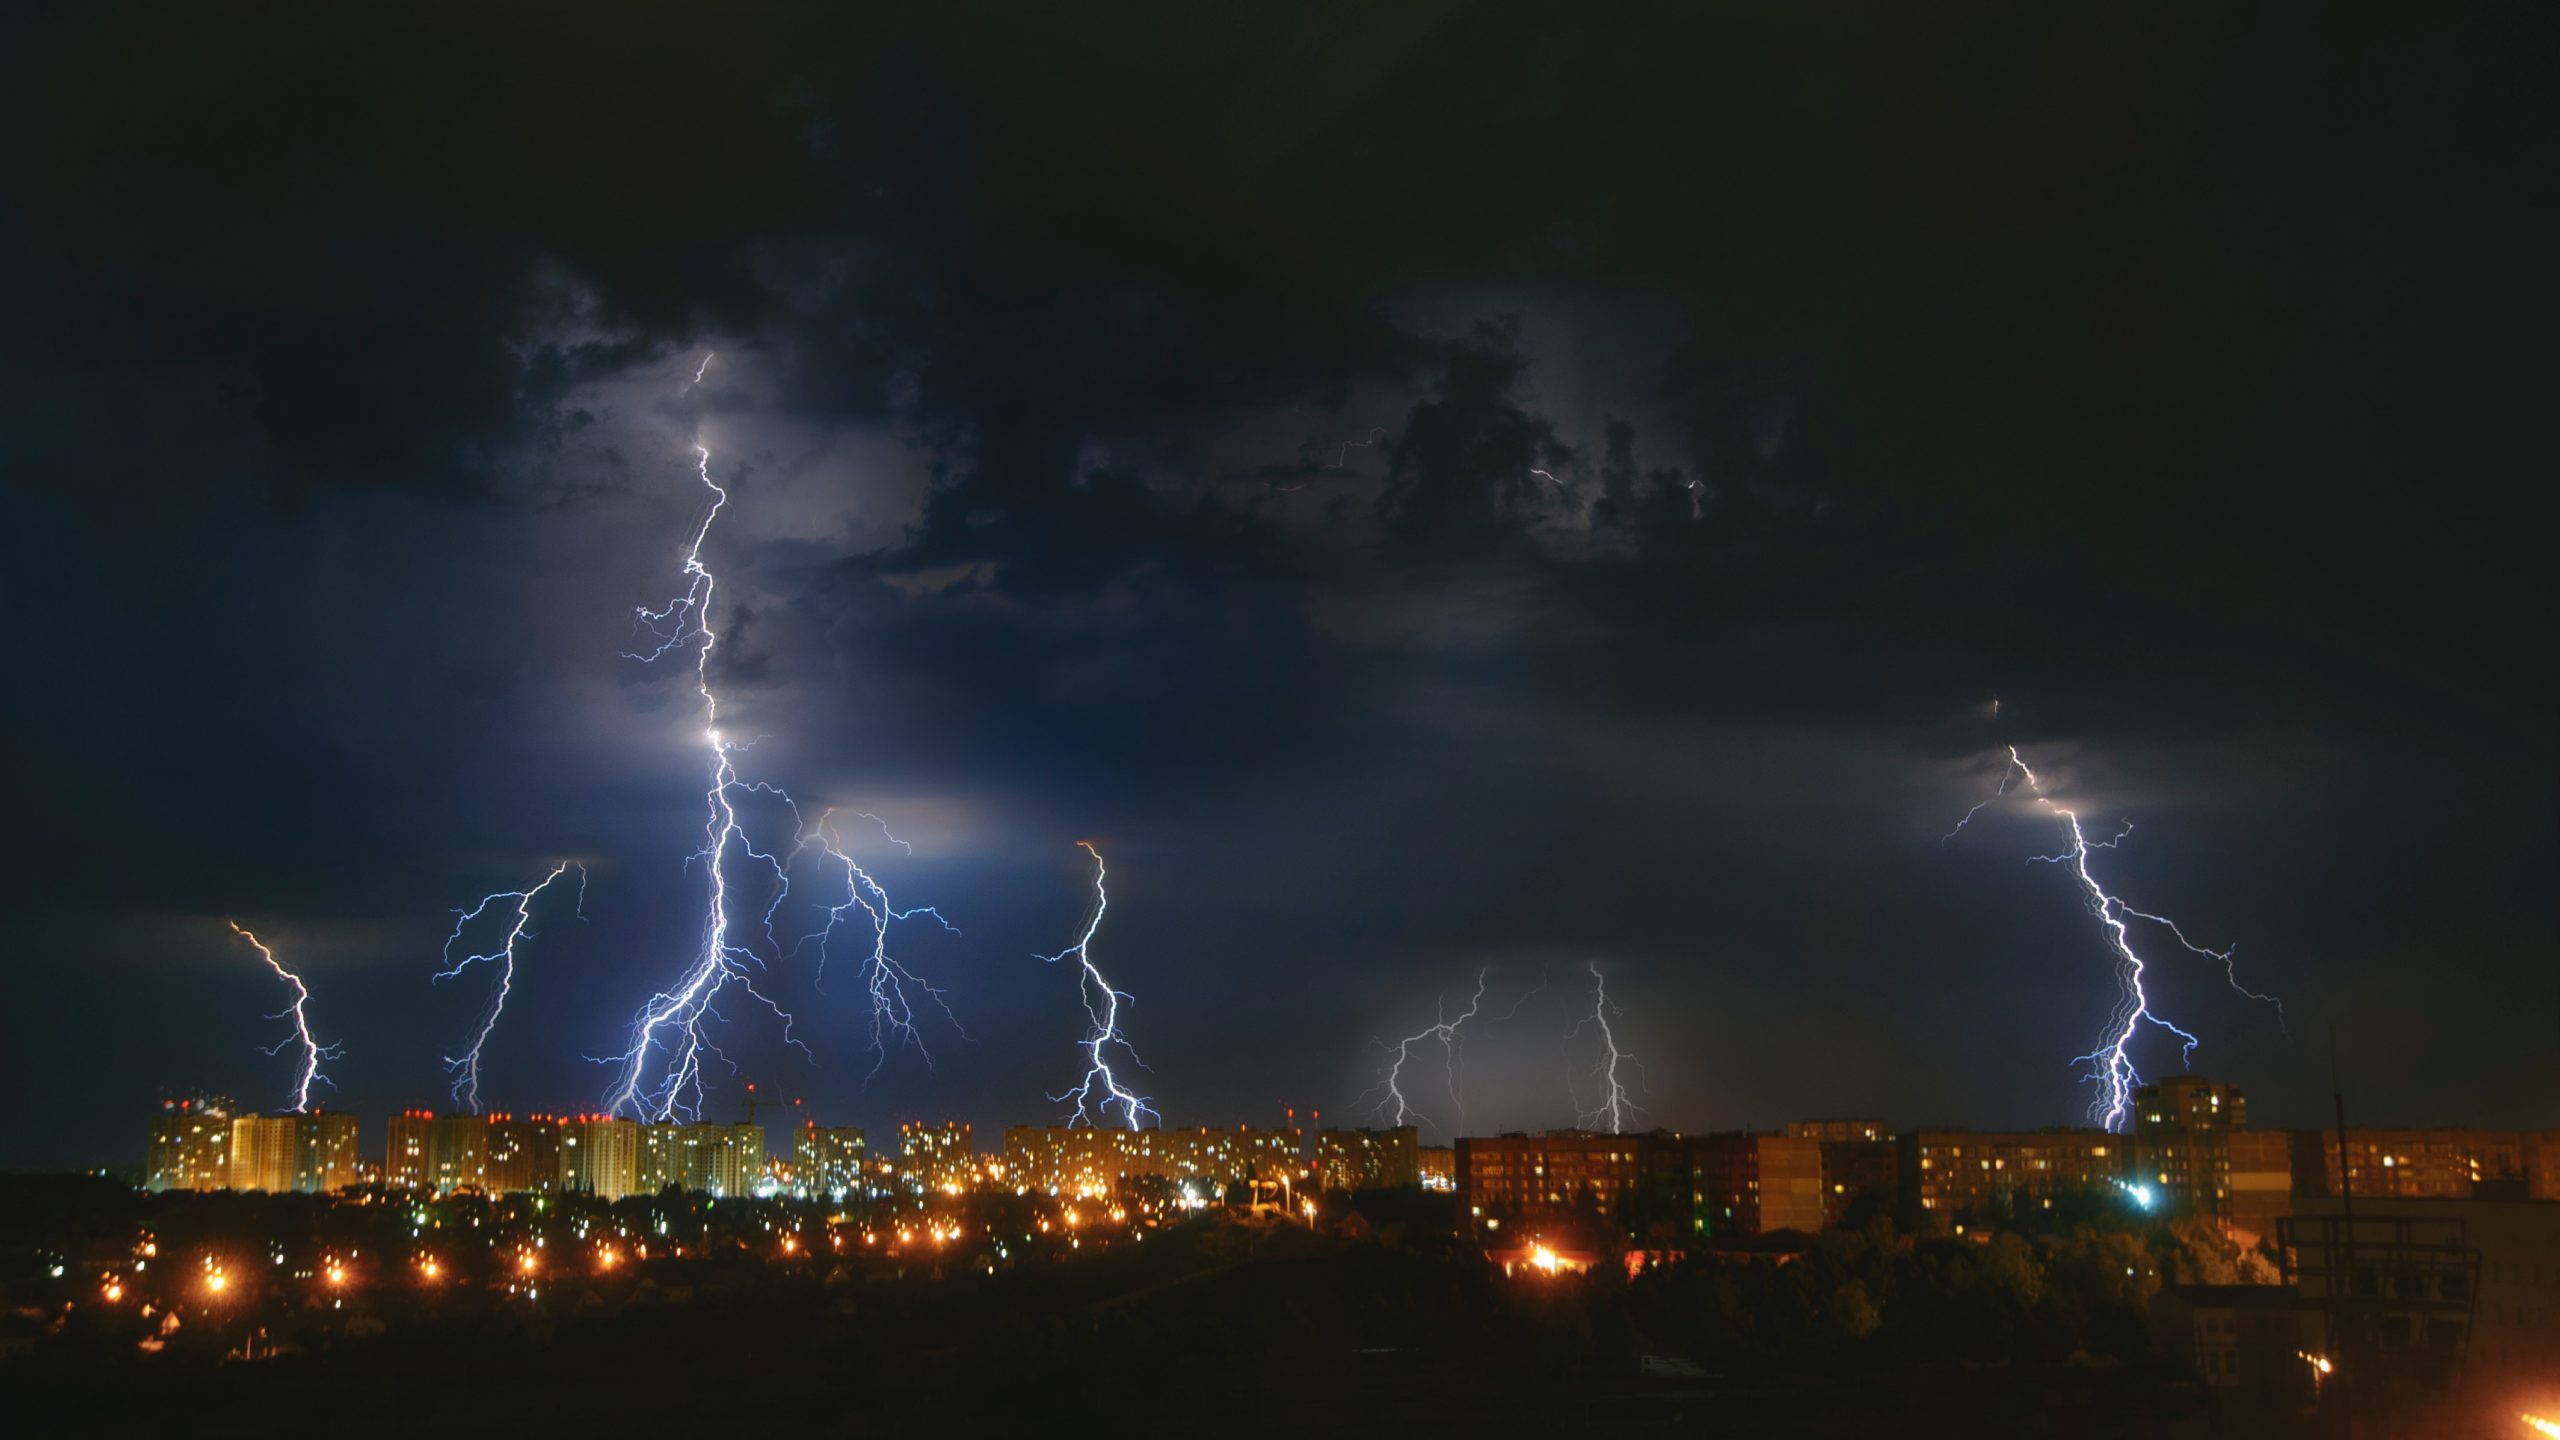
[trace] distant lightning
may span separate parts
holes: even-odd
[[[870,948],[864,959],[875,1075],[886,1059],[891,1041],[915,1046],[930,1068],[933,1062],[917,1028],[915,1003],[910,991],[930,1001],[956,1029],[960,1029],[941,993],[889,954],[887,929],[892,922],[927,916],[954,935],[961,932],[936,908],[925,906],[897,909],[880,883],[844,849],[829,825],[830,811],[804,830],[796,851],[816,847],[827,865],[841,874],[847,897],[839,904],[823,907],[827,923],[792,947],[795,952],[812,938],[818,943],[820,975],[837,925],[859,910],[870,931]],[[880,826],[883,836],[912,854],[912,846],[892,833],[880,816],[859,812]]]
[[[1458,1039],[1461,1028],[1478,1014],[1485,991],[1486,970],[1480,968],[1473,993],[1464,1011],[1452,1018],[1446,1013],[1445,1000],[1437,1002],[1437,1022],[1389,1046],[1382,1040],[1376,1043],[1392,1058],[1379,1084],[1368,1093],[1379,1096],[1373,1107],[1382,1112],[1392,1109],[1393,1123],[1400,1127],[1415,1119],[1427,1125],[1437,1123],[1411,1105],[1402,1088],[1402,1073],[1415,1047],[1437,1042],[1442,1048],[1446,1083],[1460,1130],[1464,1125],[1463,1101],[1459,1089],[1460,1044]]]
[[[2275,1006],[2281,1027],[2283,1020],[2281,1000],[2243,987],[2236,977],[2236,947],[2219,951],[2191,942],[2171,919],[2135,909],[2105,889],[2090,868],[2091,851],[2117,848],[2133,831],[2129,821],[2109,840],[2090,841],[2076,812],[2045,796],[2043,783],[2014,746],[2008,746],[2008,764],[1992,799],[1977,803],[1945,838],[1952,840],[1979,811],[2005,794],[2012,780],[2020,780],[2037,796],[2035,804],[2062,820],[2069,843],[2058,854],[2030,857],[2033,862],[2065,866],[2075,876],[2089,910],[2100,922],[2116,960],[2120,993],[2096,1048],[2074,1060],[2087,1068],[2097,1091],[2089,1115],[2110,1131],[2122,1130],[2129,1116],[2134,1092],[2143,1081],[2129,1049],[2144,1024],[2163,1030],[2179,1038],[2183,1064],[2200,1044],[2199,1038],[2157,1012],[2146,990],[2146,964],[2132,944],[2129,921],[2140,920],[2164,927],[2183,949],[2221,962],[2231,988],[2245,997]]]
[[[1388,433],[1386,427],[1371,427],[1365,439],[1344,444],[1336,461],[1326,468],[1335,469],[1346,468],[1349,450],[1356,448],[1371,448],[1378,444]]]
[[[725,739],[709,671],[719,637],[711,619],[718,582],[701,557],[712,528],[731,497],[710,475],[710,451],[697,443],[697,477],[712,497],[680,568],[686,587],[660,608],[638,607],[634,624],[655,642],[629,657],[648,663],[687,647],[696,655],[696,687],[703,703],[702,739],[710,756],[703,843],[687,860],[701,862],[710,885],[699,950],[675,985],[651,996],[634,1018],[626,1051],[607,1060],[620,1074],[605,1096],[606,1112],[661,1121],[700,1112],[704,1057],[723,1058],[706,1033],[706,1021],[720,1018],[714,1002],[732,983],[781,1019],[784,1038],[797,1046],[794,1018],[753,983],[765,963],[733,924],[731,866],[735,855],[764,866],[772,878],[775,897],[764,913],[764,933],[776,946],[773,915],[789,892],[789,863],[812,844],[813,831],[799,825],[795,847],[782,854],[756,848],[737,811],[738,797],[750,793],[767,795],[800,813],[788,793],[767,783],[741,781],[733,760],[756,742]],[[817,935],[823,963],[826,936],[856,909],[870,920],[874,942],[866,963],[875,1049],[892,1037],[917,1043],[907,986],[940,998],[886,954],[886,926],[923,913],[948,926],[939,913],[926,909],[895,910],[873,880],[824,831],[823,818],[813,846],[842,869],[849,893],[845,903],[824,908],[828,923]],[[698,382],[713,357],[707,355],[695,374]]]
[[[1613,1018],[1623,1018],[1623,1012],[1607,995],[1604,976],[1595,960],[1587,966],[1594,982],[1594,1009],[1569,1033],[1578,1034],[1585,1027],[1596,1026],[1602,1042],[1602,1057],[1591,1072],[1602,1083],[1602,1101],[1595,1109],[1583,1112],[1577,1122],[1585,1128],[1596,1128],[1604,1121],[1610,1134],[1620,1134],[1628,1117],[1638,1112],[1621,1077],[1621,1067],[1632,1067],[1641,1075],[1642,1066],[1632,1054],[1621,1050],[1612,1023]]]
[[[457,977],[474,964],[494,964],[499,973],[488,1005],[467,1049],[459,1057],[446,1056],[444,1062],[454,1077],[452,1094],[474,1114],[480,1112],[479,1086],[481,1056],[508,1000],[515,973],[518,943],[531,937],[531,913],[534,900],[573,868],[579,876],[575,914],[582,920],[587,876],[584,866],[564,860],[541,881],[525,890],[493,892],[466,909],[455,910],[456,921],[441,951],[445,967],[430,978],[436,982]],[[515,917],[495,949],[454,957],[467,927],[502,902],[510,902]]]
[[[716,352],[706,352],[688,386],[698,386],[703,380],[709,366],[716,357]]]
[[[343,1053],[341,1047],[316,1042],[305,1012],[311,994],[304,980],[279,962],[271,949],[254,934],[234,921],[228,921],[231,931],[257,950],[268,967],[291,987],[294,997],[290,1006],[269,1018],[292,1018],[294,1034],[264,1051],[272,1056],[298,1041],[304,1056],[293,1090],[293,1109],[297,1114],[309,1111],[311,1089],[315,1083],[329,1083],[319,1070],[324,1059],[336,1059]]]
[[[1124,1000],[1134,1004],[1134,997],[1113,988],[1093,961],[1089,948],[1107,910],[1106,865],[1092,841],[1077,842],[1096,862],[1094,909],[1082,935],[1072,947],[1040,958],[1051,965],[1074,955],[1080,966],[1079,988],[1092,1027],[1080,1045],[1089,1065],[1079,1084],[1049,1098],[1060,1104],[1072,1097],[1077,1105],[1069,1123],[1096,1126],[1108,1122],[1113,1105],[1120,1107],[1123,1120],[1131,1130],[1141,1129],[1146,1116],[1162,1120],[1145,1099],[1130,1090],[1111,1068],[1110,1049],[1116,1045],[1130,1063],[1145,1067],[1119,1026],[1119,1007]]]

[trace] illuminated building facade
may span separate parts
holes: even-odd
[[[434,1171],[431,1155],[434,1114],[421,1110],[395,1112],[388,1120],[386,1156],[384,1173],[386,1184],[397,1188],[412,1189],[430,1189]]]
[[[1456,1178],[1460,1215],[1480,1232],[1537,1223],[1541,1219],[1587,1213],[1609,1221],[1624,1221],[1634,1208],[1646,1170],[1641,1149],[1647,1137],[1564,1130],[1536,1135],[1514,1133],[1492,1138],[1461,1137],[1455,1143]],[[1683,1192],[1687,1191],[1686,1173],[1674,1177]]]
[[[1785,1230],[1812,1232],[1822,1229],[1825,1216],[1822,1141],[1800,1136],[1736,1134],[1657,1139],[1672,1167],[1685,1160],[1688,1173],[1689,1229],[1696,1234],[1750,1235]]]
[[[1454,1147],[1419,1147],[1416,1161],[1423,1189],[1446,1192],[1455,1190],[1457,1181],[1456,1154]]]
[[[274,1193],[326,1193],[358,1182],[361,1159],[357,1151],[357,1116],[326,1112],[267,1116],[236,1116],[230,1121],[229,1188]]]
[[[670,1188],[725,1197],[752,1195],[765,1172],[763,1127],[753,1124],[651,1123],[638,1126],[634,1181],[637,1191],[654,1194]]]
[[[1252,1180],[1304,1183],[1310,1178],[1299,1154],[1299,1131],[1186,1128],[1137,1130],[1079,1127],[1009,1127],[1005,1133],[1005,1167],[1010,1183],[1058,1194],[1102,1194],[1112,1192],[1123,1179],[1156,1178],[1217,1188]]]
[[[562,1120],[557,1116],[537,1115],[522,1118],[504,1114],[489,1116],[485,1148],[484,1185],[493,1193],[550,1193],[561,1187]]]
[[[162,1112],[151,1121],[146,1162],[146,1188],[155,1191],[209,1191],[227,1188],[231,1182],[231,1102],[225,1097],[190,1096],[163,1101]]]
[[[2151,1188],[2157,1205],[2169,1213],[2204,1217],[2226,1222],[2232,1218],[2231,1136],[2245,1129],[2245,1096],[2236,1088],[2198,1076],[2182,1074],[2136,1089],[2133,1106],[2133,1165],[2126,1179]]]
[[[2347,1177],[2354,1197],[2470,1198],[2478,1185],[2491,1184],[2539,1200],[2560,1200],[2560,1178],[2550,1167],[2560,1151],[2560,1132],[2484,1131],[2458,1127],[2382,1131],[2351,1126],[2347,1133],[2349,1162]],[[2297,1151],[2297,1188],[2306,1193],[2337,1195],[2339,1187],[2339,1142],[2335,1130],[2317,1136],[2318,1160],[2307,1165],[2308,1155]]]
[[[795,1183],[804,1195],[838,1195],[861,1190],[867,1155],[865,1132],[859,1127],[820,1127],[810,1120],[794,1138]]]
[[[1925,1131],[1904,1135],[1905,1174],[1923,1211],[1952,1220],[1989,1219],[2051,1208],[2053,1196],[2059,1190],[2122,1183],[2132,1178],[2128,1140],[2103,1130],[2056,1129],[2029,1132]]]
[[[330,1193],[360,1182],[362,1165],[359,1149],[359,1123],[356,1115],[336,1112],[319,1112],[296,1117],[296,1138],[294,1188],[301,1193]]]
[[[233,1118],[230,1146],[231,1170],[229,1186],[234,1190],[288,1193],[294,1191],[299,1139],[294,1115],[274,1116],[239,1116]]]
[[[965,1188],[972,1183],[976,1162],[971,1127],[967,1122],[947,1121],[935,1126],[920,1121],[900,1123],[900,1170],[911,1185],[927,1189]]]
[[[1419,1187],[1422,1182],[1417,1128],[1406,1126],[1387,1129],[1319,1130],[1316,1139],[1315,1164],[1317,1182],[1323,1190],[1352,1190]]]
[[[633,1120],[594,1115],[583,1115],[562,1121],[560,1183],[564,1192],[588,1193],[610,1201],[637,1192],[640,1124]]]

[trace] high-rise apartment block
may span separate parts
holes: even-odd
[[[1385,1129],[1319,1130],[1316,1139],[1315,1167],[1318,1186],[1326,1190],[1351,1190],[1420,1187],[1422,1180],[1417,1129],[1411,1125]]]
[[[1057,1194],[1108,1194],[1124,1179],[1157,1178],[1215,1188],[1246,1181],[1285,1181],[1302,1187],[1312,1179],[1300,1154],[1301,1133],[1294,1130],[1179,1128],[1132,1130],[1081,1126],[1077,1127],[1009,1127],[1005,1133],[1004,1167],[1009,1182]]]
[[[638,1127],[634,1186],[641,1193],[655,1193],[670,1188],[722,1197],[753,1195],[766,1170],[762,1127],[754,1124],[650,1123]]]
[[[358,1182],[361,1161],[357,1149],[358,1120],[353,1114],[323,1113],[233,1117],[230,1123],[228,1186],[235,1190],[277,1193],[326,1193]]]
[[[192,1095],[166,1100],[150,1126],[146,1165],[146,1188],[155,1191],[214,1191],[230,1186],[231,1101],[226,1097]]]
[[[927,1189],[965,1188],[972,1182],[977,1163],[970,1124],[950,1120],[937,1125],[916,1121],[900,1123],[900,1173],[910,1184]]]
[[[821,1127],[810,1120],[794,1139],[795,1184],[802,1194],[839,1196],[858,1192],[865,1186],[864,1172],[868,1157],[864,1130],[858,1127]]]
[[[564,1192],[590,1194],[610,1201],[637,1192],[639,1181],[640,1127],[637,1121],[598,1115],[583,1115],[563,1120],[560,1136],[561,1154],[561,1187]]]

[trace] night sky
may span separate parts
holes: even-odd
[[[282,1101],[281,990],[222,922],[252,925],[308,976],[342,1107],[438,1106],[487,984],[428,982],[454,906],[584,860],[587,921],[545,910],[486,1058],[493,1108],[594,1107],[634,1009],[696,950],[705,758],[687,664],[628,661],[634,607],[666,600],[704,503],[691,446],[733,496],[704,554],[722,582],[714,676],[744,778],[887,819],[914,852],[850,831],[890,894],[952,918],[891,936],[954,1011],[873,1067],[855,963],[779,957],[759,983],[796,1011],[805,1058],[751,1002],[728,1003],[706,1113],[734,1118],[744,1076],[829,1123],[1048,1121],[1080,1069],[1075,974],[1036,958],[1073,942],[1090,904],[1089,838],[1110,862],[1113,905],[1094,946],[1173,1123],[1358,1119],[1379,1050],[1488,978],[1464,1078],[1469,1131],[1563,1125],[1591,1103],[1588,962],[1602,965],[1644,1072],[1643,1120],[1697,1131],[1844,1113],[1999,1128],[2075,1122],[2115,982],[2044,813],[2005,801],[1942,844],[2016,746],[2097,831],[2137,826],[2099,871],[2284,1000],[2285,1022],[2152,930],[2153,996],[2267,1125],[2325,1122],[2332,1027],[2361,1121],[2560,1124],[2549,442],[2538,203],[2548,156],[2528,38],[2456,7],[2199,7],[2101,16],[2057,6],[1524,5],[754,8],[523,7],[500,23],[345,5],[25,7],[0,35],[0,470],[8,479],[10,851],[0,973],[1,1166],[133,1163],[164,1088]],[[1422,1085],[1435,1143],[1456,1116]]]

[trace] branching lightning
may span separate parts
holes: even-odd
[[[1437,1124],[1411,1104],[1402,1089],[1402,1072],[1415,1047],[1436,1041],[1442,1048],[1445,1079],[1459,1130],[1465,1125],[1459,1075],[1461,1060],[1459,1031],[1478,1014],[1484,994],[1487,970],[1479,969],[1474,990],[1464,1010],[1452,1019],[1446,1011],[1445,997],[1436,1002],[1437,1022],[1390,1045],[1382,1040],[1375,1042],[1391,1059],[1379,1083],[1361,1101],[1383,1113],[1392,1110],[1392,1124],[1403,1127],[1409,1120]]]
[[[896,908],[879,882],[844,849],[829,823],[832,812],[825,812],[814,826],[804,828],[794,854],[815,847],[830,869],[841,871],[847,897],[837,905],[824,907],[826,923],[791,947],[794,952],[814,938],[818,946],[820,975],[837,925],[858,910],[869,926],[871,946],[863,961],[870,1008],[870,1038],[875,1057],[874,1075],[885,1061],[892,1040],[915,1046],[930,1068],[933,1062],[916,1026],[911,989],[930,1001],[959,1030],[941,991],[920,978],[887,952],[889,923],[926,915],[955,936],[960,931],[934,907]],[[886,822],[866,812],[861,817],[878,823],[885,837],[912,854],[912,847],[889,831]],[[775,906],[788,891],[787,880],[777,893]],[[770,937],[773,911],[767,910],[767,930]]]
[[[269,1018],[291,1018],[295,1033],[264,1052],[273,1056],[289,1045],[298,1043],[304,1055],[293,1091],[293,1110],[298,1113],[308,1112],[312,1085],[329,1083],[319,1070],[323,1061],[340,1057],[343,1048],[316,1042],[305,1012],[310,996],[306,983],[295,973],[282,966],[268,945],[235,921],[228,921],[231,931],[258,951],[267,966],[293,989],[292,1005]]]
[[[1080,966],[1079,988],[1092,1027],[1081,1044],[1089,1065],[1079,1084],[1049,1098],[1057,1104],[1073,1098],[1076,1106],[1069,1125],[1097,1126],[1110,1121],[1112,1106],[1118,1106],[1129,1129],[1142,1129],[1145,1117],[1161,1118],[1145,1099],[1128,1088],[1111,1067],[1110,1048],[1116,1045],[1130,1063],[1146,1068],[1119,1027],[1119,1006],[1125,1001],[1134,1005],[1134,997],[1113,988],[1093,961],[1089,948],[1107,910],[1106,867],[1097,848],[1088,840],[1077,842],[1096,862],[1094,910],[1079,940],[1066,950],[1039,958],[1051,965],[1074,955]]]
[[[2165,928],[2183,949],[2221,962],[2230,987],[2247,998],[2273,1005],[2282,1024],[2281,1000],[2243,987],[2236,977],[2236,947],[2216,950],[2191,942],[2170,918],[2136,909],[2106,890],[2091,870],[2091,851],[2117,848],[2133,831],[2130,821],[2108,840],[2090,841],[2076,812],[2045,796],[2043,783],[2014,746],[2008,746],[2008,763],[1992,798],[1976,804],[1944,839],[1953,839],[1984,808],[2004,796],[2013,780],[2022,781],[2036,797],[2036,805],[2062,820],[2069,843],[2057,854],[2030,857],[2033,862],[2065,866],[2074,875],[2090,912],[2098,919],[2114,956],[2120,992],[2096,1048],[2074,1060],[2085,1067],[2097,1091],[2089,1115],[2109,1131],[2121,1130],[2128,1120],[2134,1092],[2143,1081],[2129,1049],[2145,1024],[2168,1032],[2180,1041],[2182,1062],[2191,1057],[2201,1040],[2156,1011],[2146,988],[2146,964],[2133,945],[2130,922],[2138,919]]]
[[[1623,1017],[1623,1012],[1608,996],[1603,975],[1596,961],[1588,962],[1588,969],[1594,981],[1594,1008],[1569,1034],[1578,1034],[1584,1027],[1596,1027],[1602,1042],[1602,1055],[1591,1073],[1601,1082],[1602,1098],[1598,1107],[1581,1113],[1578,1124],[1593,1129],[1604,1123],[1610,1134],[1622,1134],[1627,1118],[1641,1111],[1633,1102],[1621,1076],[1621,1067],[1631,1067],[1641,1076],[1642,1065],[1632,1054],[1621,1050],[1611,1021]]]
[[[455,910],[456,921],[442,949],[443,968],[431,977],[435,982],[455,978],[474,964],[495,964],[499,973],[487,1007],[467,1049],[458,1057],[446,1056],[444,1062],[453,1077],[452,1095],[472,1113],[480,1113],[479,1086],[481,1057],[486,1044],[502,1014],[513,983],[519,942],[531,937],[531,913],[534,900],[573,868],[579,875],[575,914],[582,920],[587,874],[584,866],[564,860],[537,884],[524,890],[492,892],[468,908]],[[501,902],[511,902],[514,918],[495,949],[456,957],[454,952],[468,927]]]
[[[660,608],[638,607],[635,624],[653,643],[629,656],[645,663],[689,647],[693,652],[710,772],[702,844],[687,860],[701,862],[710,886],[699,951],[674,986],[653,995],[634,1017],[627,1050],[607,1061],[620,1071],[605,1099],[607,1112],[660,1120],[699,1113],[705,1056],[723,1058],[705,1031],[721,992],[733,983],[782,1019],[784,1038],[796,1045],[794,1018],[753,983],[765,964],[733,922],[731,866],[736,856],[763,865],[772,878],[773,898],[763,914],[763,929],[777,952],[783,949],[774,933],[775,915],[789,891],[789,865],[802,851],[814,848],[843,873],[848,893],[845,902],[824,908],[827,923],[814,935],[822,954],[836,924],[858,909],[870,922],[873,942],[866,964],[873,1044],[884,1057],[889,1038],[921,1047],[908,994],[911,985],[940,1005],[940,995],[887,955],[886,930],[889,923],[921,914],[950,925],[930,908],[899,909],[836,841],[823,819],[815,828],[800,825],[798,805],[778,786],[740,780],[733,758],[755,742],[726,739],[709,670],[719,637],[711,616],[718,583],[701,554],[730,494],[710,476],[708,448],[696,444],[697,476],[712,498],[680,568],[686,587]],[[790,808],[797,842],[783,854],[757,849],[738,813],[738,801],[746,794],[764,794]]]

